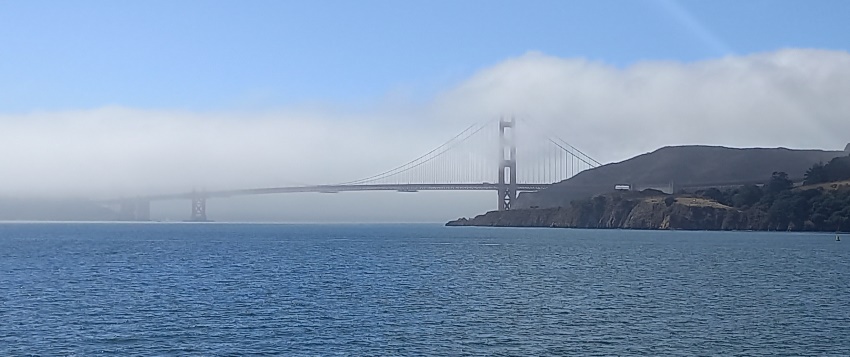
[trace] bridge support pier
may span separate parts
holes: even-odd
[[[500,130],[499,143],[499,154],[500,162],[498,171],[498,211],[506,211],[511,209],[512,203],[517,198],[516,172],[516,148],[515,121],[512,116],[508,121],[500,119],[499,132]]]
[[[122,221],[150,221],[150,201],[143,199],[127,199],[120,202],[119,213],[118,219]]]
[[[189,221],[194,222],[206,222],[208,221],[206,213],[206,196],[198,193],[194,193],[192,197],[192,210],[191,215]]]

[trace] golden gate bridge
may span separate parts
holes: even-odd
[[[510,210],[519,192],[537,191],[601,164],[564,140],[536,127],[531,121],[523,120],[529,129],[518,136],[518,121],[512,117],[474,124],[430,151],[402,165],[364,178],[340,183],[206,191],[195,190],[188,192],[119,198],[99,201],[103,204],[118,206],[119,219],[130,221],[150,221],[150,205],[151,201],[180,200],[191,200],[191,214],[188,220],[200,222],[208,221],[206,202],[210,199],[249,195],[317,192],[322,193],[331,193],[365,191],[390,191],[407,192],[430,191],[497,191],[498,210]]]

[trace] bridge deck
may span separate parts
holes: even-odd
[[[133,197],[131,199],[151,201],[186,199],[191,199],[199,196],[207,198],[219,198],[236,196],[287,193],[328,193],[370,191],[394,191],[405,192],[428,191],[498,191],[498,184],[490,183],[475,183],[473,184],[373,184],[351,185],[327,185],[295,186],[264,188],[208,191],[199,191],[170,194],[152,195]],[[551,186],[548,184],[517,184],[517,191],[536,191]],[[104,200],[103,203],[119,203],[127,198]]]

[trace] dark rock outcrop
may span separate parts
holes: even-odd
[[[448,226],[538,227],[595,228],[657,229],[712,230],[736,230],[765,229],[759,225],[763,220],[749,213],[702,199],[681,197],[667,203],[664,196],[646,197],[625,197],[621,195],[604,195],[566,207],[535,209],[521,209],[501,212],[494,211],[469,219],[463,218],[446,223]]]

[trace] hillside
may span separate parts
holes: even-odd
[[[616,184],[630,184],[637,188],[654,187],[667,187],[672,183],[676,187],[698,184],[713,186],[733,182],[742,182],[763,180],[776,171],[786,172],[793,179],[801,179],[806,171],[815,163],[828,161],[836,156],[847,155],[845,151],[798,150],[783,148],[733,148],[714,146],[676,146],[661,148],[653,152],[640,155],[624,161],[605,165],[580,173],[572,178],[535,193],[523,193],[517,201],[516,208],[541,208],[566,207],[573,200],[612,191]]]
[[[803,185],[797,187],[785,172],[774,172],[759,185],[752,184],[734,187],[720,188],[716,187],[669,195],[657,190],[631,191],[617,191],[572,201],[567,206],[531,209],[517,209],[506,211],[494,211],[469,219],[463,218],[447,223],[447,225],[599,228],[656,229],[728,230],[821,231],[850,231],[850,156],[839,156],[825,163],[815,163],[805,171]]]
[[[696,194],[668,195],[652,190],[641,192],[615,192],[574,201],[567,207],[536,209],[520,209],[508,211],[492,211],[470,219],[464,218],[448,222],[447,226],[553,227],[584,228],[712,230],[835,231],[850,232],[850,187],[843,185],[828,186],[823,187],[791,189],[787,187],[773,193],[768,186],[761,188],[750,186],[724,192],[707,190]],[[717,193],[719,201],[713,198]]]

